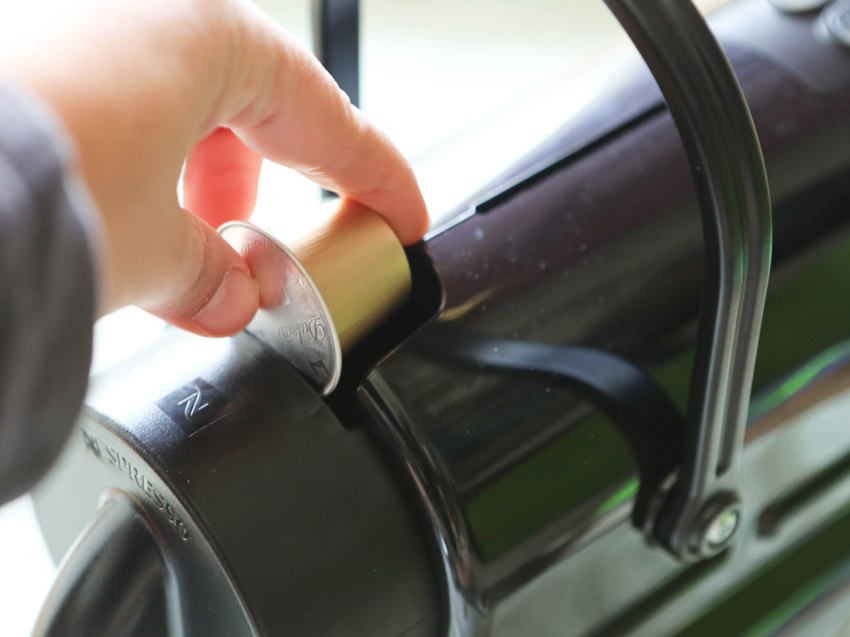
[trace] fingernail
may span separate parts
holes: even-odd
[[[259,296],[256,283],[247,273],[237,268],[231,268],[225,275],[212,299],[195,315],[193,322],[200,328],[212,336],[225,336],[237,333],[243,329],[250,321],[257,309]]]

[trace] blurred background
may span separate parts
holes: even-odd
[[[361,0],[361,107],[413,161],[435,224],[462,198],[478,189],[580,109],[602,88],[625,58],[638,58],[601,0],[429,0]],[[0,635],[11,637],[28,634],[51,581],[55,569],[41,537],[28,496],[0,508]],[[308,212],[319,200],[319,190],[304,179],[268,162],[263,168],[255,222],[272,227],[284,237],[300,233],[313,222]],[[97,3],[93,0],[32,0],[24,1],[0,0],[0,55],[14,56],[18,44],[37,41],[78,13]],[[96,329],[95,373],[156,338],[164,328],[160,322],[130,308],[101,320]],[[258,4],[309,47],[311,43],[311,6],[308,0],[258,0]],[[706,12],[723,0],[703,0],[697,4]]]

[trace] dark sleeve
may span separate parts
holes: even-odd
[[[95,316],[95,289],[91,223],[93,208],[90,199],[70,168],[71,147],[60,127],[44,107],[10,88],[0,85],[0,504],[26,492],[56,459],[78,414],[84,396],[91,357],[93,324]]]

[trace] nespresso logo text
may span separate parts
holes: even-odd
[[[144,472],[118,450],[102,440],[82,429],[83,440],[87,450],[104,463],[113,467],[118,470],[128,478],[140,489],[145,493],[150,500],[162,514],[170,525],[175,529],[182,540],[188,541],[190,536],[189,530],[174,508],[147,477]]]

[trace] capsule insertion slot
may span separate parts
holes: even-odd
[[[335,388],[341,376],[343,354],[375,328],[407,298],[411,285],[410,269],[404,250],[393,231],[376,213],[352,202],[334,203],[338,208],[328,221],[289,247],[268,232],[251,223],[241,221],[229,222],[218,229],[221,235],[245,258],[261,290],[260,309],[246,330],[288,361],[322,394],[329,395]]]
[[[222,235],[250,264],[255,276],[263,283],[275,281],[271,298],[262,300],[265,306],[258,311],[247,330],[289,361],[324,395],[333,391],[341,375],[342,353],[338,333],[329,310],[316,285],[292,251],[265,231],[247,222],[231,222],[218,229]]]

